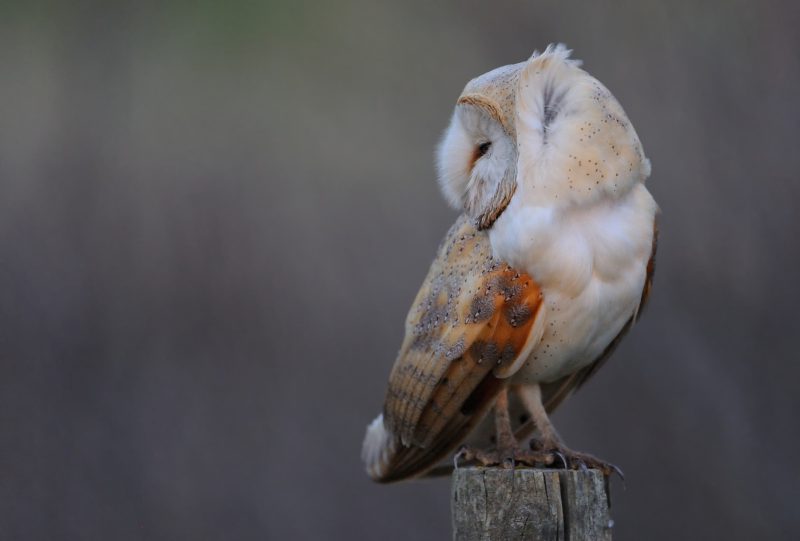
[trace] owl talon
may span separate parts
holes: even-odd
[[[458,470],[460,460],[464,460],[465,462],[469,462],[474,459],[472,450],[466,445],[462,445],[453,457],[454,467],[455,470]]]
[[[624,475],[621,469],[615,465],[597,458],[589,454],[570,450],[562,445],[552,448],[550,452],[554,455],[559,457],[564,465],[564,469],[570,469],[584,471],[592,469],[600,470],[606,478],[616,473],[624,483]]]
[[[564,470],[569,468],[568,463],[566,458],[563,453],[562,453],[557,450],[553,450],[552,453],[560,459],[563,465]]]
[[[615,472],[619,477],[622,482],[623,482],[623,486],[625,486],[625,477],[623,472],[620,468],[613,464],[608,464],[612,469],[614,474]]]

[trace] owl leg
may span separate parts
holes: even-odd
[[[539,432],[541,438],[531,440],[530,447],[539,452],[550,452],[560,457],[567,468],[576,469],[599,469],[606,476],[616,473],[624,480],[623,472],[616,466],[586,453],[575,451],[567,447],[551,422],[541,399],[541,391],[539,385],[519,387],[517,391]]]
[[[492,450],[474,449],[470,447],[463,447],[456,456],[456,465],[461,460],[476,462],[484,466],[492,466],[501,465],[507,468],[513,468],[516,463],[520,463],[531,466],[539,464],[550,465],[554,460],[554,453],[521,447],[514,435],[508,409],[508,391],[505,387],[498,395],[494,407],[496,439],[496,447]]]
[[[511,450],[517,447],[517,442],[514,437],[508,409],[509,405],[507,388],[504,388],[499,394],[494,405],[496,440],[498,450],[502,450],[506,451]]]

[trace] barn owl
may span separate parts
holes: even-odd
[[[406,320],[405,338],[390,375],[383,411],[367,428],[362,454],[368,474],[376,481],[387,482],[424,475],[466,441],[492,409],[496,435],[492,448],[461,447],[460,458],[485,464],[562,464],[566,467],[597,467],[610,474],[613,465],[567,447],[547,416],[601,366],[636,319],[652,287],[658,206],[644,184],[651,171],[637,134],[618,102],[603,84],[583,70],[564,45],[552,45],[526,61],[496,69],[469,81],[459,99],[438,150],[438,179],[445,199],[462,213],[446,235]],[[514,431],[509,413],[510,396],[526,410],[528,419]]]

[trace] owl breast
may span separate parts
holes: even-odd
[[[489,232],[494,256],[524,270],[536,279],[544,295],[545,309],[545,330],[542,339],[513,378],[514,383],[550,382],[570,374],[592,363],[618,334],[638,308],[646,277],[646,269],[653,243],[653,227],[657,205],[643,184],[636,183],[625,195],[600,199],[587,206],[557,207],[536,206],[526,200],[524,190],[516,195]]]

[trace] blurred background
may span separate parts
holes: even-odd
[[[611,460],[626,470],[627,489],[614,483],[615,539],[790,539],[798,531],[798,375],[800,221],[799,217],[800,9],[791,1],[625,2],[440,2],[312,1],[5,2],[0,9],[0,539],[323,539],[440,540],[450,536],[448,480],[377,486],[363,474],[359,453],[365,426],[379,411],[408,308],[444,233],[455,218],[435,187],[432,151],[467,80],[500,65],[521,61],[553,41],[563,41],[620,100],[637,129],[654,167],[649,188],[663,208],[656,287],[646,314],[604,369],[554,416],[569,444]]]

